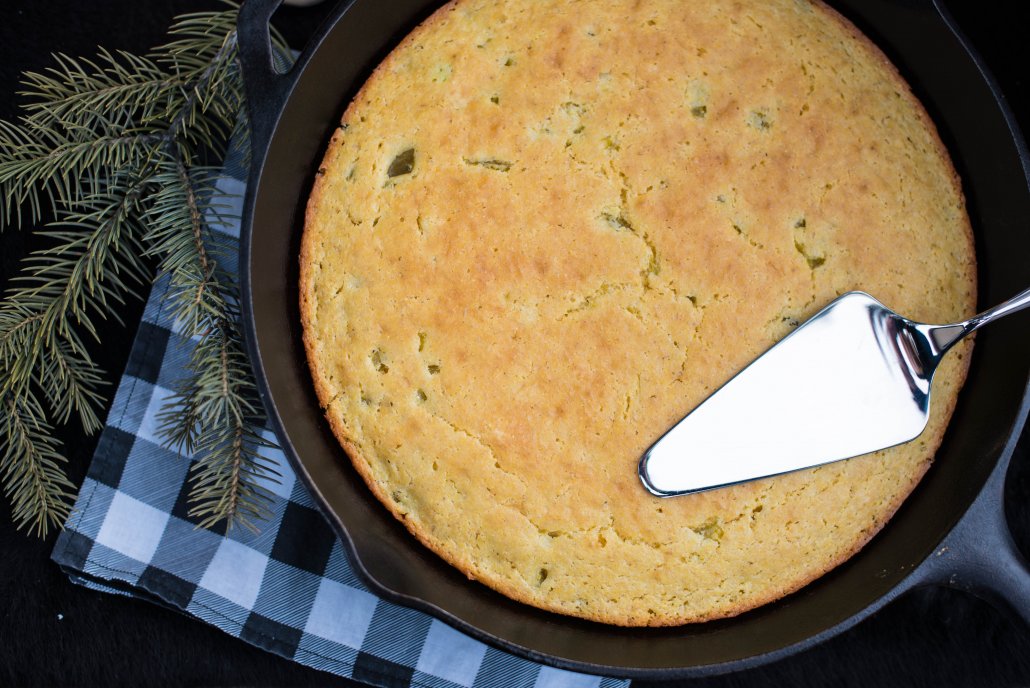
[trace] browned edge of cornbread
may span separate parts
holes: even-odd
[[[929,468],[933,460],[928,458],[912,481],[894,502],[882,510],[880,519],[853,548],[820,568],[809,568],[789,584],[765,590],[765,595],[752,598],[749,602],[714,613],[690,617],[659,615],[647,619],[644,624],[618,616],[610,616],[599,613],[580,613],[575,616],[609,624],[628,626],[668,626],[731,617],[776,600],[796,591],[841,564],[865,546],[895,513]],[[541,604],[540,599],[532,599],[519,588],[493,578],[473,561],[456,554],[393,507],[386,489],[375,480],[361,451],[334,416],[327,414],[333,433],[373,494],[423,544],[462,571],[471,579],[478,580],[501,593],[518,601],[562,614],[571,614],[567,609]],[[933,122],[897,69],[877,46],[839,13],[819,0],[812,0],[812,4],[866,49],[866,57],[894,77],[901,92],[930,134],[941,160],[950,161],[949,156]],[[317,344],[311,337],[311,309],[308,299],[312,277],[309,270],[313,248],[306,235],[302,242],[300,256],[300,305],[304,344],[317,395],[324,411],[332,399],[316,354]],[[461,0],[451,0],[427,19],[399,43],[398,49],[418,40],[420,33],[454,10]],[[390,68],[398,52],[396,48],[376,69],[354,97],[343,116],[342,122],[347,122],[355,103],[359,102],[369,84]],[[976,270],[972,231],[967,215],[963,213],[966,239],[971,258],[968,267],[972,283],[971,302],[965,306],[968,312],[975,306],[975,278]],[[316,175],[305,218],[305,225],[311,223],[313,210],[322,200],[323,188],[320,176]],[[339,147],[335,145],[342,134],[339,128],[333,134],[322,165],[330,164]],[[946,422],[937,433],[923,437],[929,446],[940,447]],[[951,180],[956,196],[963,201],[960,179],[951,165]],[[963,380],[969,367],[971,343],[965,346],[961,374]],[[955,408],[955,398],[949,400],[943,416],[949,420]]]

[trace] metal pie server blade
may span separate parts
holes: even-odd
[[[651,493],[665,497],[698,492],[811,467],[868,453],[915,439],[926,426],[932,377],[942,357],[956,342],[984,324],[1030,305],[1030,288],[1001,305],[961,323],[938,325],[918,324],[895,313],[864,292],[850,292],[838,298],[722,386],[651,446],[638,464],[639,478]]]

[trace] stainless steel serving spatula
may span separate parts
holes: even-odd
[[[841,460],[902,443],[916,438],[926,427],[932,378],[941,359],[956,342],[985,324],[1030,305],[1030,288],[1008,301],[963,322],[945,325],[929,325],[911,321],[891,311],[865,292],[845,293],[749,365],[664,434],[644,455],[639,464],[639,475],[646,488],[657,496],[673,496],[697,492]]]

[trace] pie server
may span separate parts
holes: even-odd
[[[960,323],[931,325],[906,320],[864,292],[846,292],[736,375],[669,430],[645,452],[638,465],[639,478],[651,493],[664,497],[694,493],[837,461],[907,442],[918,436],[926,426],[933,375],[942,358],[953,345],[986,323],[1030,306],[1030,288],[1004,303]]]

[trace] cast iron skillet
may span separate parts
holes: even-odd
[[[934,466],[903,507],[878,536],[846,564],[787,598],[731,619],[667,629],[624,629],[556,615],[515,603],[462,575],[418,543],[369,493],[325,424],[312,388],[301,341],[297,296],[299,238],[307,195],[330,135],[347,104],[373,68],[405,34],[441,4],[441,0],[355,0],[341,4],[288,74],[277,74],[272,66],[267,23],[281,0],[249,0],[240,14],[240,40],[253,126],[252,168],[244,206],[242,259],[244,325],[263,400],[287,456],[346,545],[353,565],[382,596],[423,610],[480,639],[532,659],[575,670],[641,678],[689,677],[743,669],[796,653],[849,628],[908,590],[927,584],[951,585],[997,601],[1030,622],[1030,571],[1013,544],[1005,521],[1002,495],[1005,473],[1030,405],[1029,318],[1013,317],[990,327],[979,335],[968,381]],[[875,40],[896,63],[931,112],[963,178],[977,240],[981,305],[994,305],[1025,287],[1028,280],[1030,196],[1027,180],[1030,157],[996,88],[937,0],[833,0],[832,4]]]

